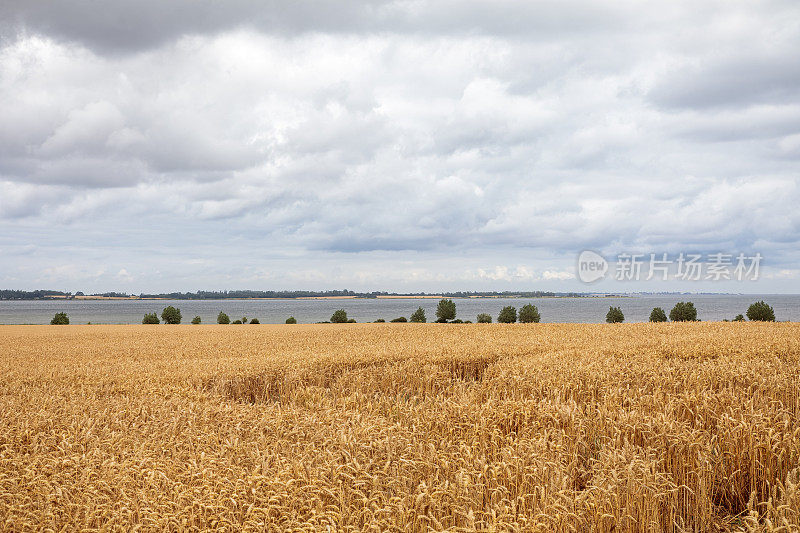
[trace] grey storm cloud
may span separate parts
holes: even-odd
[[[655,103],[666,107],[689,108],[727,107],[760,104],[769,104],[797,102],[800,97],[800,63],[785,55],[785,50],[780,50],[780,56],[772,51],[759,55],[749,54],[742,56],[703,59],[699,63],[682,67],[673,73],[650,93],[650,97]],[[800,47],[800,39],[793,40],[796,47]]]
[[[579,250],[666,252],[693,250],[763,251],[784,280],[797,274],[800,191],[800,69],[795,55],[800,43],[800,9],[794,1],[720,2],[672,2],[655,8],[635,2],[425,2],[64,1],[12,0],[0,4],[0,251],[4,283],[30,286],[60,282],[64,287],[152,290],[211,288],[231,282],[318,287],[328,283],[379,284],[381,280],[411,289],[447,284],[462,288],[505,280],[570,288],[569,271]]]
[[[8,0],[0,10],[0,17],[5,23],[7,33],[23,29],[81,43],[96,50],[115,53],[144,49],[160,45],[181,35],[210,34],[239,29],[246,29],[288,35],[304,32],[329,32],[346,33],[399,31],[427,34],[479,33],[493,35],[511,35],[537,39],[558,33],[573,32],[609,31],[626,28],[650,19],[643,10],[635,19],[626,14],[626,5],[604,7],[594,2],[582,1],[550,1],[537,3],[513,1],[482,2],[478,1],[406,2],[371,0],[350,2],[305,0],[289,2],[275,0],[264,2],[237,0],[222,2],[211,0],[176,0],[168,3],[155,0],[125,0],[101,4],[94,0],[82,0],[54,3],[41,0]]]

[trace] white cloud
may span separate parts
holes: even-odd
[[[575,277],[573,273],[564,271],[549,270],[542,273],[542,279],[547,280],[561,280],[561,281],[573,279]]]
[[[768,271],[763,274],[764,277],[768,279],[785,280],[793,280],[800,279],[800,269],[781,269],[776,271]]]
[[[119,271],[116,275],[117,279],[121,281],[121,282],[128,283],[132,282],[135,278],[124,268],[123,268],[119,270]]]
[[[382,2],[341,6],[295,3],[279,12],[236,2],[223,9],[199,3],[181,17],[163,16],[155,3],[118,1],[93,14],[67,2],[55,7],[35,1],[4,3],[0,15],[15,37],[0,42],[0,219],[6,232],[1,244],[14,250],[31,243],[45,252],[1,259],[0,267],[26,265],[29,285],[54,261],[98,261],[109,272],[136,272],[134,282],[148,291],[155,271],[177,290],[236,279],[267,283],[359,284],[377,289],[384,285],[550,283],[579,289],[569,269],[578,251],[763,250],[777,268],[792,268],[800,240],[798,158],[800,75],[794,58],[800,40],[795,3],[772,1],[723,7],[679,1],[657,11],[628,1],[612,6],[591,2],[483,3]],[[136,34],[115,26],[117,20],[141,22]],[[52,271],[48,280],[95,279]],[[196,258],[185,274],[180,271],[183,257]],[[96,283],[115,283],[111,273]],[[403,257],[416,263],[397,267]]]

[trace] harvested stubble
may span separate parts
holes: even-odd
[[[220,326],[140,326],[0,327],[0,528],[7,530],[82,529],[377,530],[707,531],[740,529],[798,531],[800,504],[800,324],[687,324],[442,326],[437,324],[387,325],[255,326],[243,329]]]

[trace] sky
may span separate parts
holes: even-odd
[[[800,293],[800,5],[794,0],[640,2],[636,1],[318,1],[110,0],[99,3],[93,0],[3,0],[0,15],[0,288],[143,292],[239,289],[336,289],[434,292],[444,290],[654,291]],[[618,255],[683,254],[762,255],[758,279],[679,279],[672,270],[667,280],[617,280],[613,275]],[[607,278],[587,285],[577,276],[578,254],[589,249],[612,262]]]

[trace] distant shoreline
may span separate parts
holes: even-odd
[[[490,292],[480,293],[455,292],[434,294],[358,293],[350,291],[331,291],[335,294],[315,294],[310,291],[296,291],[298,295],[293,295],[291,291],[276,291],[276,295],[258,295],[248,296],[242,292],[258,293],[263,291],[232,291],[229,297],[226,292],[176,293],[129,295],[119,293],[86,295],[82,294],[59,293],[55,291],[20,291],[0,290],[0,302],[27,301],[193,301],[281,301],[396,300],[432,300],[443,299],[468,300],[519,299],[592,299],[658,297],[743,296],[769,296],[773,294],[751,293],[659,293],[655,292],[639,293],[552,293],[545,291],[530,291],[495,293]],[[350,292],[350,294],[341,294],[341,292]]]
[[[464,296],[426,295],[381,295],[373,297],[355,296],[314,296],[280,297],[225,298],[186,298],[123,296],[50,296],[38,298],[21,299],[0,299],[0,301],[168,301],[264,301],[279,300],[283,301],[302,300],[369,300],[432,299],[456,299],[460,300],[479,299],[529,299],[533,298],[550,299],[595,298],[625,298],[636,297],[635,295],[617,294],[587,294],[583,295],[546,295],[536,296],[514,295],[486,295]]]

